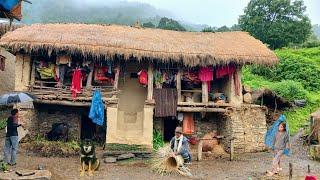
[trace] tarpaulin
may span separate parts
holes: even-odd
[[[19,0],[0,0],[0,6],[3,6],[1,7],[8,11],[10,11],[21,1]]]
[[[271,127],[267,132],[265,136],[265,142],[266,146],[272,149],[274,149],[274,145],[273,142],[275,137],[276,137],[278,130],[279,126],[281,123],[286,121],[286,117],[283,115],[281,115],[277,121],[275,121]],[[288,123],[286,123],[286,131],[290,138],[290,132]],[[284,152],[285,155],[289,156],[290,152],[290,150],[289,149],[285,149]]]

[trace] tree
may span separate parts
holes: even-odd
[[[215,32],[216,30],[216,28],[214,27],[209,27],[211,26],[204,28],[200,31],[203,32]]]
[[[143,23],[142,26],[146,28],[155,28],[155,25],[151,22],[146,22],[148,23]]]
[[[226,26],[225,25],[221,27],[216,30],[216,32],[227,32],[231,30]]]
[[[246,31],[263,42],[270,45],[270,47],[274,49],[284,47],[291,43],[303,43],[309,36],[311,32],[311,25],[310,20],[306,14],[306,7],[303,2],[303,0],[251,0],[248,4],[244,11],[244,14],[239,17],[239,24],[242,30]]]
[[[157,28],[170,30],[181,31],[186,31],[186,29],[178,22],[172,19],[171,19],[164,17],[162,18],[161,18]]]

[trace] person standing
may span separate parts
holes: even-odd
[[[14,109],[11,111],[11,115],[7,120],[7,131],[5,140],[4,151],[4,162],[12,166],[16,165],[16,156],[18,149],[19,141],[17,128],[22,125],[20,124],[18,124],[18,109]]]

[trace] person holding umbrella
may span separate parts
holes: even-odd
[[[7,120],[7,130],[4,147],[4,162],[12,166],[16,165],[16,156],[18,149],[19,141],[18,137],[18,133],[17,128],[22,125],[20,124],[18,124],[18,116],[19,112],[18,109],[15,109],[11,110],[11,115]]]

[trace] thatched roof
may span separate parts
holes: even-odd
[[[313,118],[320,119],[320,109],[318,110],[317,111],[312,113],[311,115]]]
[[[6,23],[0,23],[0,37],[4,35],[5,33],[10,32],[10,24],[5,22]],[[13,31],[14,30],[19,28],[23,26],[22,24],[12,24],[11,30]]]
[[[53,52],[66,51],[71,54],[81,53],[85,56],[94,56],[99,57],[103,56],[112,57],[116,54],[123,55],[126,60],[133,56],[139,60],[144,58],[155,59],[163,61],[170,61],[182,62],[187,66],[207,65],[226,64],[233,62],[240,64],[252,64],[250,63],[271,65],[279,61],[274,53],[270,50],[262,43],[245,32],[227,32],[219,33],[185,32],[171,31],[167,30],[143,28],[137,28],[126,26],[113,25],[59,24],[35,24],[30,26],[26,26],[15,31],[7,34],[1,38],[0,45],[10,49],[14,52],[23,50],[28,53],[42,49],[46,50],[50,54]]]

